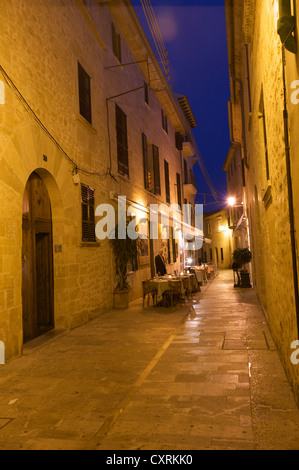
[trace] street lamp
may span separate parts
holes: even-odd
[[[232,207],[243,207],[244,205],[244,203],[243,202],[239,203],[238,204],[235,197],[228,197],[228,200],[227,201],[229,206]]]

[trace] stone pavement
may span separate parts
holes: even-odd
[[[186,305],[172,309],[142,308],[142,301],[135,301],[127,311],[110,311],[84,326],[71,331],[53,332],[25,345],[23,356],[0,367],[0,450],[75,450],[79,449],[120,450],[210,450],[299,449],[299,412],[254,291],[234,289],[232,271],[223,271]]]

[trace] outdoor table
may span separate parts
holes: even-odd
[[[158,304],[163,301],[163,296],[169,289],[169,281],[174,280],[179,280],[179,279],[175,277],[171,278],[167,277],[159,278],[150,280],[149,283],[151,288],[155,289],[157,292],[157,304]],[[183,288],[183,283],[181,280],[181,289],[182,295],[185,295],[184,286]]]
[[[207,282],[207,271],[206,267],[200,267],[196,266],[191,268],[190,268],[196,277],[197,281],[199,284],[203,284],[206,280]]]

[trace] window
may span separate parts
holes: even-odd
[[[170,231],[171,235],[170,239],[172,240],[172,260],[174,264],[177,260],[177,246],[176,242],[175,233],[173,227],[170,227]]]
[[[170,203],[170,190],[169,173],[169,165],[167,161],[165,160],[164,159],[164,163],[165,181],[166,199],[166,201],[169,205]]]
[[[92,120],[91,115],[91,95],[90,78],[79,62],[78,65],[78,69],[79,91],[79,96],[80,114],[91,124]]]
[[[154,145],[152,145],[153,157],[153,163],[154,183],[154,193],[157,195],[161,195],[160,175],[160,171],[159,154],[159,148]]]
[[[163,109],[161,110],[162,126],[163,130],[168,134],[168,121],[167,116]]]
[[[247,77],[248,94],[249,112],[250,113],[252,112],[252,108],[251,89],[250,77],[249,58],[249,45],[247,44],[245,45],[246,59]]]
[[[183,150],[183,139],[182,135],[178,132],[176,132],[175,135],[175,141],[176,149],[180,151],[181,150]]]
[[[112,46],[114,55],[116,56],[120,63],[122,62],[121,45],[121,41],[120,34],[117,33],[114,23],[113,25],[113,22],[111,26],[112,30]]]
[[[221,250],[221,261],[224,261],[224,251],[222,247]]]
[[[96,242],[95,231],[95,208],[94,189],[86,185],[81,184],[81,198],[82,220],[82,242]]]
[[[177,203],[179,206],[180,211],[181,209],[182,204],[181,193],[181,177],[179,173],[176,174],[177,182]]]
[[[145,102],[149,107],[149,86],[145,81],[144,83],[144,96]]]
[[[212,223],[210,219],[208,222],[207,220],[207,232],[208,234],[212,234]]]
[[[262,127],[261,131],[263,136],[264,144],[265,159],[266,171],[266,176],[268,181],[270,179],[269,162],[268,148],[267,139],[266,117],[265,115],[264,100],[263,90],[262,88],[260,102],[259,114],[259,118],[261,121],[261,127]]]
[[[214,260],[213,259],[213,251],[214,250],[210,249],[210,261]]]
[[[242,177],[243,187],[247,186],[246,185],[245,180],[245,165],[244,160],[243,158],[241,162],[242,166]]]
[[[188,184],[188,168],[186,159],[184,159],[184,184]]]
[[[129,176],[128,148],[127,133],[127,118],[125,113],[120,109],[118,105],[116,105],[116,123],[117,145],[118,168],[118,172],[123,175]]]
[[[161,195],[160,172],[159,152],[159,148],[155,145],[151,145],[151,152],[149,152],[150,145],[145,134],[142,134],[142,147],[143,157],[144,179],[144,185],[145,189],[157,195]]]

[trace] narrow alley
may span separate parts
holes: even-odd
[[[181,450],[186,449],[208,450],[299,449],[299,412],[255,293],[253,289],[234,289],[232,271],[222,271],[212,280],[187,304],[170,309],[142,308],[142,301],[134,301],[127,311],[113,310],[74,330],[50,333],[25,345],[23,356],[1,367],[0,388],[0,449],[83,450]]]

